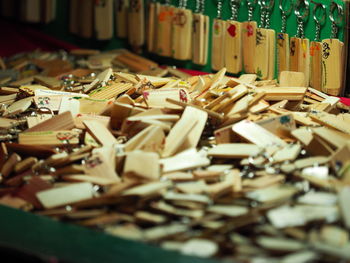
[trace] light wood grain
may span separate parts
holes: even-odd
[[[302,40],[303,39],[295,37],[291,37],[290,40],[290,66],[289,70],[298,72],[299,70],[299,62],[301,47],[300,49]]]
[[[238,74],[242,69],[242,26],[240,22],[230,20],[225,22],[225,42],[224,46],[225,50],[225,66],[229,73]]]
[[[255,56],[256,36],[257,24],[254,20],[249,22],[243,22],[242,25],[242,40],[243,46],[242,44],[243,52],[243,59],[244,69],[246,73],[255,73]]]
[[[342,65],[342,59],[341,55],[342,55],[343,44],[337,39],[324,39],[322,42],[322,91],[330,95],[337,96],[342,92],[342,70],[343,72]]]
[[[113,135],[104,125],[97,121],[91,120],[86,120],[83,122],[86,128],[89,132],[97,141],[103,145],[107,146],[116,143],[116,139]]]
[[[322,89],[322,43],[318,42],[312,41],[310,45],[310,60],[311,58],[310,65],[310,86],[315,89],[321,91]]]
[[[121,38],[125,38],[127,37],[128,25],[128,1],[124,0],[118,0],[120,1],[115,1],[115,6],[116,10],[115,15],[115,25],[116,33],[117,37]]]
[[[172,36],[172,57],[179,60],[187,60],[191,59],[192,55],[192,27],[193,29],[192,20],[193,20],[192,11],[188,9],[183,9],[177,8],[179,9],[175,9],[173,21]]]
[[[211,68],[216,71],[220,70],[224,67],[225,63],[224,44],[225,21],[220,19],[214,19],[213,23],[212,36],[212,40],[211,61]]]
[[[304,87],[309,87],[310,77],[310,43],[309,39],[302,39],[301,43],[299,60],[298,61],[298,71],[304,73],[305,81]]]
[[[268,75],[267,79],[272,80],[274,79],[275,73],[275,64],[276,56],[275,58],[276,42],[276,34],[274,30],[272,29],[267,29],[268,45]]]
[[[148,8],[149,12],[148,14],[147,33],[147,50],[150,52],[155,52],[156,50],[157,36],[157,24],[160,8],[160,3],[158,3],[150,2]]]
[[[113,0],[104,0],[103,3],[99,1],[95,1],[94,14],[94,26],[96,37],[99,40],[104,40],[111,39],[113,36]]]
[[[260,28],[258,29],[257,30],[257,39],[255,49],[255,72],[258,76],[260,79],[264,80],[268,79],[269,75],[269,40],[268,33],[267,29]]]
[[[130,3],[128,19],[129,28],[128,31],[128,40],[129,44],[135,48],[140,47],[144,44],[145,40],[145,33],[144,12],[144,1],[142,0],[135,0],[133,5]]]
[[[285,33],[278,33],[277,36],[277,46],[278,66],[278,74],[280,77],[281,72],[285,71],[289,71],[290,57],[289,37],[289,35]]]
[[[192,59],[193,63],[200,65],[204,65],[207,63],[208,51],[209,29],[209,17],[205,15],[201,14],[193,14],[193,32],[192,37],[193,35],[192,44]]]
[[[161,5],[158,17],[157,26],[157,34],[158,40],[156,44],[156,49],[158,54],[162,56],[166,56],[170,57],[172,53],[171,54],[172,32],[172,22],[174,14],[174,7],[163,5]]]
[[[48,131],[28,132],[24,132],[20,134],[19,135],[18,140],[20,144],[39,145],[45,145],[52,146],[68,144],[78,144],[79,142],[79,133],[75,131],[62,130],[60,131]]]

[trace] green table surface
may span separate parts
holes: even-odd
[[[6,247],[29,253],[45,259],[50,259],[54,258],[60,261],[69,262],[85,263],[94,262],[103,263],[120,262],[124,263],[139,262],[185,263],[213,263],[218,262],[213,260],[184,256],[176,252],[167,251],[155,246],[123,239],[90,229],[70,224],[59,222],[47,217],[41,216],[0,205],[0,246]]]

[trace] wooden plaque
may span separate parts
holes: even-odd
[[[310,47],[310,43],[309,39],[302,39],[299,54],[298,67],[298,71],[304,73],[305,81],[305,87],[309,87],[310,71],[310,50],[309,45]]]
[[[173,20],[172,41],[172,57],[179,60],[186,60],[191,59],[192,45],[192,21],[193,17],[192,15],[192,11],[188,9],[176,9]]]
[[[279,76],[282,71],[289,71],[290,50],[289,45],[289,35],[285,33],[278,33],[277,36],[277,40],[278,68],[278,74]]]
[[[302,40],[301,38],[293,37],[291,37],[290,40],[290,65],[289,70],[298,72],[299,70],[298,66],[299,64],[300,50],[301,50],[300,48]]]
[[[155,52],[156,50],[157,36],[157,19],[159,14],[160,4],[151,2],[149,5],[148,23],[147,26],[147,50],[150,52]]]
[[[160,8],[157,21],[157,38],[158,40],[156,44],[156,50],[159,55],[164,56],[171,56],[171,52],[172,32],[172,21],[174,14],[174,7],[163,5],[161,5]]]
[[[276,34],[274,30],[272,29],[267,29],[268,43],[268,79],[270,80],[274,79],[275,71],[275,59],[276,41]]]
[[[128,21],[129,27],[128,32],[128,36],[129,44],[134,47],[139,47],[143,45],[145,41],[145,35],[144,31],[145,27],[144,22],[144,4],[143,0],[131,0],[130,3]]]
[[[128,1],[126,0],[119,0],[115,2],[116,13],[115,18],[116,27],[115,25],[116,33],[117,37],[121,38],[125,38],[127,37],[128,25]]]
[[[101,1],[95,1],[94,15],[95,17],[94,21],[95,25],[95,30],[96,38],[99,40],[107,40],[112,38],[113,36],[113,0],[103,0]]]
[[[268,30],[266,29],[261,28],[257,29],[257,34],[256,38],[257,38],[255,50],[255,72],[260,79],[265,80],[269,77],[269,67],[268,63],[269,59],[269,43]]]
[[[240,22],[234,21],[226,21],[225,34],[225,45],[224,43],[225,49],[225,68],[226,66],[228,72],[230,73],[237,74],[242,71],[242,36],[241,32],[242,30],[242,26]]]
[[[225,58],[224,49],[224,39],[225,33],[224,35],[225,25],[225,21],[224,21],[220,19],[214,19],[213,25],[212,40],[212,52],[211,57],[212,69],[217,71],[222,69],[224,67],[225,63],[224,58]]]
[[[337,96],[341,94],[342,88],[342,59],[341,54],[342,56],[343,43],[337,39],[326,39],[322,41],[322,91],[330,95]]]
[[[193,14],[193,33],[192,38],[193,36],[192,43],[192,59],[193,63],[200,65],[205,65],[207,62],[208,47],[209,27],[209,17],[205,15],[201,14]]]
[[[256,36],[257,24],[254,20],[250,22],[243,22],[242,25],[242,29],[243,55],[243,59],[244,69],[246,73],[255,73],[255,64],[254,66],[255,56]]]
[[[322,87],[322,43],[318,42],[312,41],[310,47],[310,57],[311,61],[310,62],[310,86],[315,89],[321,91]]]

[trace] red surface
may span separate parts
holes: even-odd
[[[349,106],[350,106],[350,98],[340,97],[340,102],[341,102],[346,105]]]
[[[74,45],[63,41],[61,41],[33,29],[28,26],[21,24],[17,24],[2,20],[0,20],[1,35],[2,35],[0,43],[0,56],[4,56],[4,57],[13,55],[17,53],[24,52],[32,51],[39,48],[46,51],[51,51],[59,49],[70,50],[78,47]]]

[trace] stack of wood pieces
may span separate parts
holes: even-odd
[[[300,86],[293,72],[288,72],[279,84],[275,81],[256,81],[257,75],[243,75],[238,78],[226,76],[225,68],[214,74],[189,77],[171,69],[162,70],[156,66],[139,65],[137,70],[149,67],[148,73],[129,73],[137,68],[120,71],[115,69],[134,55],[120,55],[122,51],[97,54],[79,50],[68,60],[61,59],[57,53],[38,53],[33,55],[40,63],[28,61],[33,67],[34,77],[24,74],[25,69],[18,69],[19,58],[4,59],[1,75],[11,79],[1,88],[0,147],[0,168],[1,176],[0,199],[1,204],[89,227],[99,228],[110,234],[130,239],[157,244],[163,248],[201,257],[213,257],[240,262],[337,262],[350,260],[350,200],[350,114],[338,99],[309,88]],[[80,67],[48,76],[51,61],[67,62],[75,59]],[[166,75],[171,71],[182,79]]]

